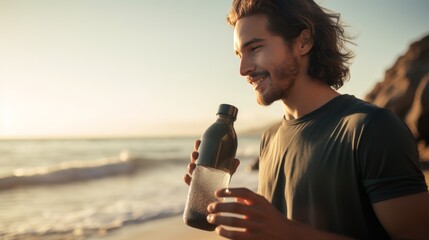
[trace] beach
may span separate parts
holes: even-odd
[[[201,239],[208,240],[213,240],[226,239],[219,236],[214,232],[210,232],[198,230],[193,228],[189,227],[183,223],[181,216],[168,217],[170,218],[161,219],[147,223],[134,225],[122,228],[107,235],[108,236],[91,238],[91,240],[132,240],[136,239],[155,240],[168,240],[172,239],[177,240],[197,240]],[[429,185],[429,170],[425,170],[424,172],[427,184]]]
[[[122,228],[107,235],[103,237],[94,237],[89,240],[131,240],[135,239],[156,240],[185,240],[194,239],[215,240],[224,239],[216,234],[214,231],[205,231],[196,229],[188,226],[183,223],[182,216],[175,216],[161,219],[142,224],[138,224]]]
[[[3,154],[0,160],[0,232],[0,239],[11,240],[89,240],[158,239],[223,239],[214,232],[203,231],[189,227],[183,223],[182,216],[188,189],[182,179],[187,165],[194,138],[142,138],[140,139],[91,139],[55,140],[13,140],[1,142],[0,150]],[[249,137],[241,137],[237,155],[241,163],[231,180],[230,187],[247,187],[256,192],[258,171],[248,171],[248,167],[253,164],[258,153],[259,138]],[[428,162],[424,165],[426,181],[429,179]]]

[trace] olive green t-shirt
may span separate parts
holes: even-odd
[[[318,109],[300,118],[293,120],[283,120],[266,131],[261,140],[259,179],[258,191],[288,218],[307,224],[317,229],[338,233],[359,239],[390,239],[378,220],[372,208],[373,203],[411,194],[428,191],[425,180],[419,165],[419,157],[414,139],[406,125],[389,110],[380,108],[349,95],[340,95]]]

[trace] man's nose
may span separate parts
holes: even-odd
[[[243,56],[240,60],[240,75],[245,76],[249,75],[249,74],[255,70],[255,65],[252,60],[251,58],[245,57]]]

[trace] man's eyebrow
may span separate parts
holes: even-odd
[[[240,54],[241,50],[247,47],[252,44],[264,41],[264,39],[258,38],[254,38],[248,41],[243,44],[242,45],[240,48],[235,51],[235,54],[238,55]]]

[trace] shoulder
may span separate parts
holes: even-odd
[[[358,146],[362,147],[362,144],[368,146],[368,142],[372,144],[377,142],[388,143],[398,142],[407,143],[408,147],[415,143],[410,130],[403,120],[398,117],[389,109],[379,107],[373,104],[359,99],[352,96],[346,96],[343,101],[343,104],[339,107],[342,109],[337,112],[338,122],[334,125],[338,131],[351,137],[355,143],[358,143]],[[333,115],[331,119],[336,118]]]
[[[404,122],[391,111],[391,110],[379,107],[373,104],[357,98],[348,95],[348,99],[345,100],[346,104],[344,109],[342,119],[349,125],[353,127],[367,127],[371,125],[378,127],[385,128],[382,126],[391,124],[404,127]]]
[[[378,113],[378,112],[383,109],[373,104],[357,98],[353,96],[349,96],[343,101],[346,102],[346,107],[344,112],[346,116],[348,116],[356,118],[369,119]]]
[[[275,135],[278,130],[282,124],[282,121],[280,121],[274,124],[264,131],[263,136],[268,136]]]
[[[263,132],[261,139],[261,148],[262,148],[267,145],[270,141],[277,133],[282,124],[282,121],[279,121],[271,126]]]

